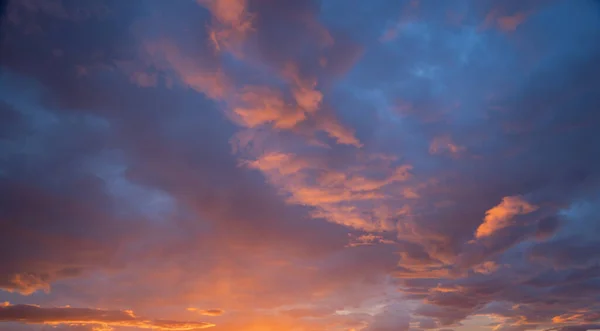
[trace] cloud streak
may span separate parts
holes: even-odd
[[[138,317],[131,311],[106,310],[87,308],[73,308],[69,307],[55,308],[43,308],[38,306],[28,305],[5,305],[0,307],[0,321],[5,322],[18,322],[30,324],[65,325],[99,325],[107,327],[134,327],[142,329],[146,329],[172,331],[181,331],[202,329],[215,326],[214,324],[202,322],[187,322],[163,320],[149,320]]]

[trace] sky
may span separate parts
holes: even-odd
[[[0,27],[0,331],[471,331],[582,331],[600,329],[600,35],[600,1],[588,0],[44,0],[3,0]]]

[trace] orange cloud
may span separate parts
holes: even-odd
[[[293,85],[292,89],[292,93],[297,104],[300,108],[309,113],[314,113],[320,108],[323,97],[322,93],[316,89],[317,81],[313,79],[302,77],[300,71],[295,63],[290,61],[286,63],[281,71],[282,76]]]
[[[199,4],[209,9],[214,18],[213,23],[210,27],[210,39],[217,51],[225,50],[234,52],[241,56],[241,53],[235,51],[236,47],[245,39],[247,34],[253,29],[252,24],[253,16],[247,11],[247,4],[246,0],[196,0]]]
[[[552,323],[555,324],[561,324],[571,322],[578,321],[584,317],[584,314],[580,313],[575,313],[577,314],[566,314],[555,316],[552,319]]]
[[[263,125],[269,125],[276,130],[291,130],[301,123],[306,121],[310,115],[317,113],[321,106],[323,96],[321,92],[316,89],[316,81],[301,77],[295,64],[288,64],[282,72],[282,76],[291,84],[290,91],[292,98],[286,98],[286,94],[276,89],[265,86],[247,86],[236,88],[232,78],[227,75],[219,66],[210,65],[184,55],[178,47],[166,39],[161,39],[144,43],[146,52],[150,55],[153,64],[164,67],[168,70],[174,71],[181,82],[193,89],[227,105],[227,112],[231,120],[246,128],[256,128]],[[352,145],[357,147],[361,146],[353,131],[340,123],[332,114],[315,117],[316,124],[309,126],[310,131],[320,130],[325,132],[340,144]],[[148,78],[137,75],[136,80],[139,85],[147,85],[151,83]]]
[[[498,205],[488,210],[484,219],[484,222],[477,228],[475,236],[478,238],[486,237],[491,235],[495,232],[510,225],[510,222],[514,216],[526,214],[530,213],[538,209],[538,207],[530,204],[520,196],[509,196],[503,198],[502,202]]]
[[[485,274],[490,274],[497,270],[499,267],[495,262],[491,261],[487,261],[474,267],[473,270],[478,273]]]
[[[360,147],[362,146],[359,140],[354,136],[354,131],[344,126],[340,123],[335,118],[322,116],[318,121],[318,127],[325,132],[331,137],[335,139],[337,143],[347,145],[351,145],[356,147]]]
[[[311,167],[310,163],[305,160],[298,158],[293,154],[289,154],[277,152],[271,152],[263,155],[259,158],[253,161],[249,161],[245,162],[246,165],[252,168],[260,170],[264,172],[276,171],[281,175],[291,175],[296,174],[303,169]]]
[[[302,73],[296,60],[292,58],[286,58],[280,63],[268,63],[290,86],[290,93],[293,98],[294,104],[284,99],[281,93],[272,90],[266,87],[246,87],[234,94],[235,103],[229,105],[238,117],[242,125],[252,128],[262,124],[271,123],[275,129],[290,129],[307,119],[308,115],[317,113],[322,105],[323,93],[317,89],[317,80],[312,76]],[[211,12],[214,18],[211,30],[210,38],[218,51],[227,51],[241,59],[254,63],[259,59],[247,59],[245,54],[240,50],[241,46],[246,40],[249,33],[254,30],[253,22],[254,16],[248,12],[248,3],[244,0],[198,0],[198,3],[208,8]],[[357,147],[361,146],[353,131],[343,125],[335,118],[329,116],[325,118],[317,118],[317,126],[313,128],[324,131],[340,144],[352,145]],[[334,41],[328,30],[312,17],[308,17],[303,20],[311,34],[323,42],[323,47],[329,47],[333,45]]]
[[[331,222],[368,231],[376,231],[394,229],[391,220],[397,217],[400,211],[395,207],[387,206],[384,201],[388,196],[386,192],[387,188],[404,182],[410,178],[411,165],[402,165],[386,169],[382,169],[382,173],[387,172],[386,176],[379,178],[365,176],[362,172],[367,169],[365,165],[356,166],[343,170],[330,169],[317,161],[290,153],[271,152],[263,154],[254,160],[244,162],[248,167],[257,169],[264,173],[271,184],[275,185],[286,196],[289,203],[313,207],[312,216],[316,218],[323,218]]]
[[[342,187],[347,192],[362,192],[375,191],[396,182],[402,182],[408,179],[410,175],[411,166],[405,165],[393,169],[390,175],[382,179],[369,178],[364,176],[359,173],[346,173],[334,171],[328,171],[319,176],[319,183],[324,186],[331,187]]]
[[[186,309],[189,311],[196,312],[200,314],[200,315],[209,316],[220,316],[224,314],[224,311],[220,309],[211,309],[205,310],[192,307]]]
[[[108,330],[112,330],[112,327],[131,327],[164,331],[186,331],[206,328],[215,326],[214,324],[202,322],[192,322],[161,320],[152,320],[139,317],[129,310],[107,310],[88,308],[72,308],[68,307],[52,308],[42,308],[38,306],[30,305],[4,305],[0,307],[0,322],[17,322],[29,324],[64,325],[90,325],[102,326]]]
[[[300,86],[293,89],[293,94],[297,104],[301,108],[308,112],[314,113],[320,106],[323,96],[321,92],[316,90],[313,86],[306,87]]]
[[[243,29],[248,23],[247,21],[246,0],[198,0],[199,3],[208,7],[213,15],[219,22],[238,29]]]
[[[268,123],[272,123],[274,128],[284,129],[288,129],[292,128],[305,119],[305,113],[288,104],[283,98],[280,92],[266,87],[254,87],[248,86],[241,90],[234,105],[233,111],[239,118],[242,125],[251,128]]]
[[[43,291],[47,293],[50,291],[50,284],[45,280],[41,277],[33,274],[23,273],[13,275],[12,279],[9,281],[10,287],[0,287],[0,289],[9,292],[15,292],[19,293],[23,295],[30,295],[38,291]]]

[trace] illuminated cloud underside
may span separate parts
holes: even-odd
[[[213,324],[201,322],[187,322],[163,320],[148,320],[135,316],[133,312],[127,311],[104,310],[87,308],[73,308],[69,307],[53,308],[42,308],[37,306],[27,305],[4,305],[0,307],[0,321],[16,321],[29,324],[66,325],[96,325],[98,328],[111,329],[118,326],[157,330],[174,331],[181,331],[202,329],[215,326]]]

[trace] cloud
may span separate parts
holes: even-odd
[[[252,128],[256,127],[263,124],[270,123],[276,128],[285,129],[289,129],[294,127],[299,123],[305,120],[305,113],[298,109],[289,107],[278,91],[274,91],[264,87],[247,87],[241,93],[234,109],[235,114],[239,116],[243,125]]]
[[[486,237],[491,235],[495,232],[510,225],[510,222],[514,216],[526,214],[533,212],[538,209],[538,207],[530,204],[520,196],[510,196],[503,198],[501,203],[487,211],[483,223],[477,228],[475,236],[478,238]]]
[[[50,284],[54,279],[77,276],[89,265],[110,265],[109,258],[116,251],[108,246],[118,242],[131,229],[135,228],[135,219],[128,223],[120,223],[119,217],[111,213],[116,207],[113,200],[105,194],[101,181],[95,176],[83,170],[83,165],[90,156],[101,149],[106,132],[102,120],[75,116],[70,123],[57,120],[56,116],[37,107],[37,102],[27,113],[20,97],[8,97],[4,93],[3,98],[9,101],[21,115],[23,129],[27,130],[36,127],[34,134],[27,136],[16,130],[4,140],[6,154],[9,158],[8,162],[3,163],[0,195],[7,204],[2,211],[6,221],[5,231],[6,237],[2,242],[2,249],[14,253],[1,255],[3,267],[0,276],[0,288],[28,295],[40,290],[48,292],[51,288]],[[16,88],[28,86],[35,90],[28,80],[17,78],[6,72],[2,83],[5,87],[9,80],[15,83]],[[88,131],[76,140],[69,139],[68,135],[83,129]],[[30,150],[26,153],[18,152],[25,140],[30,140]],[[53,179],[38,171],[43,168],[56,170]],[[77,236],[74,226],[91,231],[86,236]],[[53,157],[73,163],[69,166],[54,164]],[[91,225],[101,219],[107,228]],[[91,221],[89,225],[81,226],[80,219]],[[46,148],[52,150],[52,158],[45,154]],[[31,163],[31,167],[21,167],[24,162]],[[72,250],[70,245],[77,245],[80,249]],[[39,98],[32,92],[31,101]],[[61,184],[57,185],[54,180],[60,180]],[[47,232],[49,226],[55,230]],[[14,247],[20,247],[15,252]],[[24,242],[29,244],[20,246]]]
[[[199,313],[200,315],[209,316],[219,316],[224,314],[225,313],[223,310],[219,309],[206,309],[208,310],[199,309],[191,307],[192,308],[187,308],[188,311],[191,311]]]
[[[451,138],[446,136],[436,137],[431,143],[428,151],[432,154],[438,154],[446,152],[452,155],[457,155],[462,152],[466,149],[462,146],[457,145],[453,142]]]
[[[33,168],[6,167],[11,180],[32,189],[32,201],[43,204],[39,209],[49,213],[41,217],[14,204],[7,211],[14,229],[12,239],[1,241],[9,248],[24,240],[32,244],[15,254],[0,255],[7,277],[30,270],[51,285],[48,297],[86,301],[101,289],[100,305],[112,307],[117,300],[143,312],[157,305],[185,305],[222,306],[228,310],[223,324],[228,328],[238,318],[251,326],[258,321],[243,318],[228,311],[249,311],[248,307],[267,310],[253,313],[272,324],[294,325],[290,318],[273,317],[269,310],[297,301],[310,300],[321,306],[344,300],[336,294],[344,287],[350,301],[360,301],[378,294],[381,287],[380,270],[394,267],[393,255],[386,251],[384,259],[373,259],[382,249],[369,250],[358,259],[371,267],[356,273],[356,254],[343,252],[348,240],[346,228],[310,219],[302,208],[289,208],[265,182],[261,175],[239,166],[235,157],[231,156],[228,140],[236,130],[203,96],[177,88],[169,89],[160,84],[156,90],[140,89],[131,82],[128,75],[117,73],[109,78],[118,88],[142,97],[122,99],[118,94],[72,100],[70,94],[61,95],[54,85],[44,88],[18,75],[5,75],[12,86],[27,86],[28,90],[58,95],[62,105],[75,103],[87,113],[59,112],[35,96],[29,98],[46,129],[32,140],[41,144],[41,148],[14,160],[39,160]],[[54,156],[73,160],[71,167],[53,175],[37,171],[54,163]],[[85,78],[74,77],[83,95],[96,91],[93,72]],[[35,206],[17,187],[4,185],[5,189],[27,206]],[[25,231],[30,223],[32,228],[45,229],[41,224],[52,224],[52,235]],[[137,108],[140,112],[113,120],[111,113]],[[25,114],[27,110],[15,93],[13,98],[3,96]],[[325,315],[313,324],[342,323],[341,319]],[[63,185],[58,188],[51,186],[53,178],[61,178]],[[44,182],[61,198],[55,203]],[[17,147],[24,142],[16,135],[9,137]],[[26,117],[25,125],[35,125],[36,117]],[[66,207],[72,204],[76,207],[55,211],[48,206]],[[65,139],[72,133],[78,135],[78,140]],[[200,105],[210,113],[195,111]],[[45,245],[44,249],[37,248],[36,240]],[[20,221],[33,215],[31,223]],[[83,132],[73,132],[81,124]],[[104,222],[96,223],[96,217],[104,218]],[[78,182],[80,176],[89,181]],[[48,196],[50,203],[40,198]],[[291,261],[287,267],[281,261]],[[154,175],[159,168],[161,176]],[[77,250],[67,248],[76,245]]]
[[[10,279],[6,279],[3,286],[0,286],[0,289],[10,292],[16,292],[20,293],[24,295],[30,295],[40,290],[46,292],[50,291],[50,286],[48,282],[41,279],[42,277],[34,274],[18,273],[12,275]]]
[[[125,315],[123,306],[145,315],[182,322],[192,314],[185,307],[220,307],[218,328],[225,330],[386,330],[429,328],[520,330],[588,326],[596,323],[599,311],[598,196],[600,166],[596,85],[600,84],[597,4],[593,2],[486,1],[439,4],[411,1],[189,1],[12,1],[3,28],[0,85],[0,228],[0,301],[33,302],[45,307],[74,303],[83,307],[108,307],[103,313],[133,327],[166,327],[170,324]],[[42,328],[10,322],[7,328]],[[90,321],[101,314],[90,308]],[[217,315],[216,309],[196,312]]]
[[[144,329],[180,331],[202,329],[215,326],[213,324],[202,322],[187,322],[163,320],[150,320],[138,317],[130,311],[106,310],[87,308],[45,308],[29,305],[10,305],[0,307],[0,321],[5,322],[18,322],[30,324],[67,325],[103,325],[109,327],[134,327]]]
[[[252,22],[253,16],[248,12],[246,0],[198,0],[198,3],[209,8],[214,17],[214,21],[210,29],[210,39],[217,51],[234,50],[237,44],[244,39],[249,32],[253,29]]]
[[[489,274],[494,272],[500,267],[493,261],[487,261],[475,267],[473,271],[484,274]]]
[[[363,167],[359,162],[356,166],[337,170],[328,168],[317,156],[312,160],[310,155],[305,158],[299,155],[275,153],[271,152],[263,155],[253,161],[245,162],[249,167],[261,170],[273,184],[281,188],[290,203],[314,207],[313,217],[323,218],[336,223],[342,224],[355,228],[370,231],[383,230],[391,226],[390,219],[400,212],[392,206],[387,210],[387,204],[377,202],[386,200],[386,189],[400,185],[410,178],[411,165],[399,165],[383,170],[387,172],[386,177],[380,178],[369,178],[362,175]],[[375,205],[373,216],[361,216],[366,213],[361,206],[365,204]],[[372,159],[372,163],[381,162]]]

